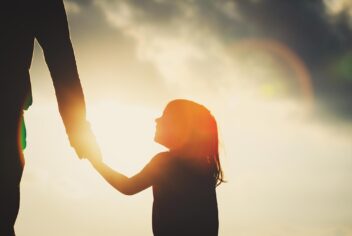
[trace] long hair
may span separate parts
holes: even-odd
[[[184,129],[188,130],[187,135],[188,136],[185,141],[184,148],[188,150],[191,154],[202,162],[210,172],[213,178],[215,185],[217,186],[224,182],[224,175],[222,170],[219,156],[219,152],[218,129],[216,119],[206,107],[195,102],[183,99],[172,100],[168,105],[167,108],[174,110],[173,114],[177,117],[178,122],[181,122]]]

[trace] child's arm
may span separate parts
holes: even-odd
[[[130,178],[129,178],[122,174],[112,169],[100,160],[95,160],[89,159],[89,160],[93,166],[107,182],[120,192],[127,195],[132,195],[137,193],[149,187],[153,184],[152,179],[148,174],[143,171]]]

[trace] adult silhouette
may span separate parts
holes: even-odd
[[[99,149],[86,118],[84,97],[77,70],[73,49],[70,39],[66,14],[62,0],[13,0],[2,2],[0,10],[0,127],[0,236],[15,236],[14,227],[19,208],[20,193],[19,186],[23,170],[24,161],[21,147],[20,136],[25,134],[21,128],[23,109],[27,109],[32,103],[31,89],[29,71],[32,58],[34,41],[36,38],[43,50],[46,62],[50,71],[56,94],[60,113],[71,145],[75,150],[79,157],[87,157],[93,154],[100,155]]]

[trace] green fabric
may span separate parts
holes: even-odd
[[[23,117],[21,121],[20,136],[20,144],[23,151],[25,149],[27,145],[26,138],[26,128],[24,119]]]

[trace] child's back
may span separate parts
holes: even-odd
[[[217,235],[218,229],[218,212],[214,178],[208,171],[204,171],[199,165],[190,163],[189,158],[179,157],[174,155],[170,152],[166,152],[158,155],[146,166],[145,171],[154,178],[153,193],[154,197],[153,210],[153,229],[154,235]]]

